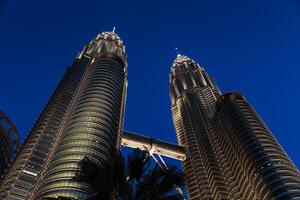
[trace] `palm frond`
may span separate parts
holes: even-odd
[[[113,165],[114,171],[113,175],[114,177],[114,181],[116,193],[116,199],[124,200],[131,199],[132,193],[132,188],[128,182],[127,181],[126,175],[125,172],[125,161],[120,151],[115,154],[114,161],[114,167]]]
[[[174,184],[175,185],[179,187],[181,187],[183,186],[185,182],[184,179],[184,175],[181,170],[178,170],[177,167],[173,166],[172,166],[167,169],[163,170],[163,174],[162,179],[160,182],[159,187],[159,191],[160,193],[164,193],[169,191],[174,188]]]
[[[161,169],[157,163],[153,168],[149,169],[146,174],[145,173],[141,180],[136,186],[136,192],[135,196],[137,200],[152,199],[158,198],[159,196],[158,186],[161,179],[162,172]]]
[[[163,196],[158,199],[160,200],[182,200],[182,196],[179,194],[172,194],[174,195]]]
[[[78,167],[78,169],[74,178],[76,180],[80,182],[86,182],[90,184],[94,181],[95,181],[96,177],[95,174],[97,174],[100,169],[100,167],[97,163],[92,161],[86,156],[79,162]]]
[[[82,160],[81,160],[78,166],[78,170],[75,177],[74,177],[77,181],[86,183],[89,185],[92,192],[93,194],[87,199],[91,199],[106,200],[111,199],[114,192],[114,186],[112,176],[113,171],[112,170],[112,164],[106,161],[101,161],[103,162],[99,163],[90,159],[86,157]]]
[[[146,152],[138,149],[134,149],[128,156],[127,164],[127,168],[128,176],[129,180],[136,180],[138,183],[142,177],[144,173],[144,169],[148,162],[148,157]]]
[[[111,152],[111,161],[105,161],[97,162],[86,157],[79,163],[79,167],[75,179],[78,181],[86,183],[91,187],[91,194],[88,199],[93,200],[171,200],[183,199],[183,195],[178,193],[178,192],[174,186],[182,187],[184,183],[183,173],[175,167],[171,167],[168,169],[163,169],[157,164],[153,165],[150,161],[147,153],[136,148],[128,157],[127,165],[126,165],[123,157],[120,152]],[[127,166],[127,175],[125,166]]]

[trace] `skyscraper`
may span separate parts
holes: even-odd
[[[118,35],[113,32],[104,32],[92,40],[79,54],[73,63],[67,70],[59,85],[51,97],[31,131],[10,171],[6,176],[0,190],[0,199],[36,199],[42,197],[56,197],[60,196],[71,197],[82,199],[86,198],[89,190],[86,185],[74,181],[73,177],[77,168],[77,163],[86,156],[93,160],[99,162],[110,159],[111,151],[116,150],[120,144],[120,133],[123,123],[123,112],[124,108],[127,83],[126,77],[127,69],[127,58],[124,45]]]
[[[212,79],[199,64],[186,56],[178,55],[173,64],[170,75],[170,92],[174,124],[175,126],[179,144],[187,148],[187,158],[183,163],[183,167],[185,172],[189,191],[190,200],[207,199],[229,199],[229,193],[218,158],[215,151],[211,138],[213,131],[213,118],[215,111],[215,106],[217,98],[221,95],[218,88]]]
[[[222,95],[213,79],[194,61],[186,56],[178,55],[173,64],[170,75],[170,94],[172,106],[173,119],[179,144],[186,147],[186,159],[183,163],[183,167],[186,175],[190,199],[201,200],[212,199],[216,200],[227,199],[259,200],[280,199],[300,199],[300,176],[299,172],[261,119],[244,97],[237,93],[231,93]]]
[[[218,99],[217,106],[217,111],[214,118],[214,123],[216,130],[216,145],[220,160],[224,169],[226,178],[231,194],[231,199],[267,199],[300,199],[300,176],[299,172],[287,155],[256,112],[243,96],[238,93],[229,93],[223,95]]]
[[[52,149],[52,145],[57,137],[58,131],[64,122],[71,103],[84,71],[84,69],[88,61],[87,59],[76,59],[70,68],[68,68],[64,76],[37,120],[33,126],[18,155],[13,165],[6,176],[0,188],[0,199],[26,199],[31,191],[44,165],[45,160]]]
[[[61,197],[68,197],[72,199],[85,199],[94,191],[86,184],[77,182],[74,178],[78,168],[78,163],[86,156],[99,164],[112,159],[113,153],[117,151],[121,145],[140,148],[149,151],[150,155],[157,154],[163,163],[161,154],[176,159],[183,160],[183,167],[186,175],[189,194],[191,200],[245,200],[300,199],[300,176],[299,172],[256,112],[243,96],[237,93],[230,93],[222,95],[217,85],[213,79],[198,63],[186,56],[178,55],[175,60],[171,69],[169,86],[172,107],[173,119],[179,144],[177,145],[128,132],[123,130],[123,118],[126,98],[127,82],[127,57],[123,43],[117,34],[113,32],[103,32],[86,45],[68,69],[31,130],[12,166],[6,174],[0,187],[0,199],[11,200],[30,200]],[[15,128],[5,115],[0,112],[0,132],[1,146],[1,152],[8,152],[18,139]],[[17,137],[7,140],[8,133]]]
[[[2,176],[14,157],[19,146],[19,136],[18,132],[16,128],[12,122],[8,117],[3,110],[0,109],[0,182],[1,184]]]
[[[125,104],[125,100],[127,83],[126,77],[127,67],[125,48],[120,38],[113,32],[104,32],[96,38],[81,52],[80,57],[87,57],[90,61],[86,68],[73,102],[67,119],[55,144],[55,149],[48,159],[49,161],[44,168],[40,182],[36,185],[38,189],[35,198],[46,197],[54,197],[61,196],[82,199],[86,199],[89,189],[85,184],[74,181],[74,176],[78,167],[76,164],[86,156],[97,162],[108,161],[112,160],[112,156],[111,152],[119,148],[120,142],[120,135],[123,123],[123,112]]]

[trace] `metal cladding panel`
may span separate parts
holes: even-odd
[[[227,94],[222,96],[214,80],[193,60],[185,56],[180,55],[175,60],[172,67],[170,75],[170,94],[172,107],[173,119],[179,144],[186,147],[187,151],[186,159],[183,163],[183,168],[186,175],[187,182],[190,199],[217,199],[229,199],[236,200],[240,199],[251,200],[288,199],[296,199],[300,198],[300,176],[299,172],[266,126],[248,102],[240,94],[234,93]]]
[[[231,199],[244,199],[249,200],[256,199],[260,200],[279,199],[300,199],[300,176],[299,172],[277,141],[261,119],[244,97],[237,93],[224,94],[218,101],[217,106],[218,111],[215,117],[214,123],[217,129],[219,142],[219,150],[224,156],[221,161],[226,168],[226,177],[231,188]]]
[[[69,108],[69,105],[77,88],[87,62],[85,59],[79,59],[74,61],[73,65],[67,70],[59,85],[50,99],[36,122],[32,128],[19,153],[15,161],[6,176],[0,188],[0,199],[27,199],[43,167],[48,154],[52,149],[52,144],[56,138],[57,132],[63,121],[66,113]]]
[[[77,164],[86,156],[100,163],[104,161],[111,161],[111,153],[117,149],[117,143],[119,135],[119,125],[121,114],[123,87],[125,80],[124,66],[120,63],[110,58],[101,57],[96,59],[93,63],[89,65],[84,75],[84,80],[79,90],[73,107],[67,123],[64,129],[62,137],[55,154],[50,164],[43,180],[39,188],[38,197],[53,197],[62,196],[83,199],[87,198],[89,192],[89,188],[85,184],[74,181],[74,177],[78,168]]]
[[[93,159],[99,162],[110,159],[110,150],[117,149],[120,144],[119,134],[123,124],[123,117],[126,92],[126,74],[127,66],[125,48],[119,36],[113,32],[105,32],[100,34],[89,43],[79,54],[73,64],[67,71],[36,122],[23,145],[19,154],[6,176],[0,188],[0,199],[19,199],[17,200],[38,199],[37,194],[44,196],[61,196],[62,193],[69,197],[84,198],[88,195],[88,187],[73,180],[74,171],[77,169],[77,164],[84,156],[88,156]]]
[[[172,67],[170,77],[170,94],[172,106],[173,118],[179,144],[185,146],[187,150],[187,158],[183,163],[183,167],[186,177],[188,186],[189,196],[191,200],[208,199],[228,199],[229,192],[227,186],[223,177],[223,173],[210,136],[213,134],[212,120],[215,110],[216,94],[220,94],[219,90],[218,90],[202,67],[191,59],[185,56],[179,55],[175,60]]]

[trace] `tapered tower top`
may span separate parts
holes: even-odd
[[[190,67],[195,68],[195,67],[199,67],[199,68],[203,69],[199,64],[192,59],[187,56],[179,54],[177,54],[177,55],[174,61],[173,60],[172,69],[179,68],[186,68],[186,69]]]
[[[124,63],[127,63],[127,56],[123,42],[120,38],[115,32],[115,30],[111,31],[113,32],[101,32],[103,33],[97,35],[97,37],[92,40],[88,45],[86,45],[78,57],[82,56],[82,54],[86,54],[92,57],[99,55],[97,54],[102,54],[109,53],[117,55]]]
[[[171,80],[180,74],[184,73],[188,71],[193,71],[197,70],[204,71],[204,68],[200,66],[197,62],[187,56],[179,54],[178,53],[174,61],[173,62],[171,69],[171,71],[169,75],[170,83],[171,81]]]
[[[169,76],[169,83],[172,84],[176,85],[175,88],[179,88],[179,86],[184,89],[189,88],[198,87],[209,87],[216,92],[216,95],[220,95],[221,93],[217,85],[213,79],[205,70],[202,66],[201,66],[195,61],[187,56],[179,54],[178,54],[173,62]],[[181,95],[181,93],[178,89],[177,93],[177,97]],[[179,85],[182,84],[182,87]]]

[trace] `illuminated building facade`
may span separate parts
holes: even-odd
[[[215,111],[216,100],[222,95],[213,80],[200,65],[186,56],[178,55],[173,64],[170,75],[170,93],[172,108],[173,118],[179,144],[187,148],[187,155],[186,159],[183,163],[183,168],[186,176],[190,199],[192,200],[207,199],[229,199],[229,191],[224,178],[221,166],[218,160],[211,138],[213,131],[213,118]]]
[[[231,192],[230,199],[255,199],[259,200],[276,199],[288,200],[291,199],[300,199],[300,174],[297,169],[269,130],[256,112],[243,96],[238,93],[228,93],[219,98],[216,106],[217,110],[214,119],[216,143],[216,149],[219,155],[220,161],[223,167],[228,186]]]
[[[93,192],[86,184],[75,181],[74,177],[78,169],[78,163],[86,156],[99,163],[112,160],[112,152],[116,151],[121,145],[140,149],[148,151],[150,155],[156,154],[165,156],[183,161],[183,167],[186,177],[190,200],[247,200],[300,199],[300,173],[255,111],[242,95],[236,93],[222,94],[211,76],[197,63],[186,56],[178,55],[171,69],[169,85],[173,118],[179,145],[173,144],[123,130],[123,118],[126,99],[127,81],[127,57],[122,40],[113,31],[100,34],[84,47],[70,67],[66,71],[61,81],[36,121],[15,160],[7,172],[0,187],[0,199],[9,200],[36,200],[62,197],[83,200],[87,198]],[[7,122],[0,125],[0,140],[9,143],[1,144],[1,153],[16,148],[11,146],[18,143],[17,133],[11,122],[1,114],[0,122]],[[14,136],[14,140],[7,140],[7,132]]]
[[[237,93],[231,93],[222,95],[213,79],[193,60],[185,56],[178,55],[173,64],[170,75],[170,94],[172,106],[173,119],[179,144],[186,147],[186,160],[182,162],[186,176],[189,194],[191,200],[223,200],[227,199],[260,200],[280,199],[284,200],[293,199],[300,199],[300,176],[299,172],[261,119],[244,97]]]
[[[123,123],[123,112],[124,108],[127,83],[126,77],[127,69],[127,58],[124,45],[118,35],[113,32],[104,32],[91,41],[79,54],[74,62],[67,70],[64,76],[33,127],[21,150],[9,172],[6,176],[0,189],[0,199],[26,200],[31,199],[37,199],[47,197],[57,197],[61,196],[82,199],[86,199],[89,189],[85,185],[74,181],[73,177],[77,168],[77,163],[86,156],[98,162],[105,160],[109,160],[111,151],[116,150],[121,143],[120,139],[120,135]]]
[[[4,173],[8,167],[14,157],[19,146],[19,136],[18,132],[16,128],[12,122],[4,112],[4,111],[0,109],[0,184]]]
[[[86,61],[77,58],[70,68],[68,68],[64,76],[37,120],[33,126],[18,155],[0,187],[0,199],[18,199],[23,200],[28,199],[28,196],[33,188],[49,153],[51,152],[53,144],[60,128],[65,120],[67,113],[70,109],[69,106],[79,85],[79,82],[83,74]]]
[[[90,192],[86,184],[80,183],[74,180],[74,177],[78,168],[78,163],[86,156],[97,162],[108,161],[112,160],[112,152],[119,148],[120,142],[120,136],[123,124],[123,113],[125,102],[127,83],[126,77],[127,67],[125,48],[120,38],[113,32],[106,32],[99,35],[86,46],[79,56],[80,59],[85,59],[89,60],[78,89],[77,90],[65,123],[61,130],[56,143],[54,143],[55,150],[50,155],[42,174],[41,178],[36,185],[37,190],[32,193],[36,198],[53,197],[63,196],[78,199],[85,199]]]

